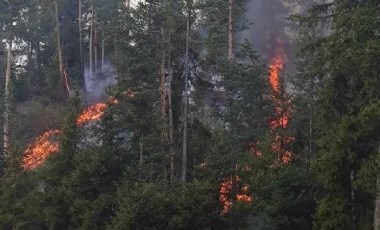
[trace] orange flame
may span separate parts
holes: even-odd
[[[94,121],[99,120],[102,118],[107,107],[107,104],[105,103],[98,103],[86,109],[76,120],[77,125],[80,126],[90,121]]]
[[[33,144],[29,145],[24,154],[22,161],[22,167],[27,170],[32,170],[37,168],[42,165],[49,156],[53,154],[59,150],[59,145],[58,141],[51,141],[52,137],[57,137],[62,132],[58,129],[54,129],[46,132],[39,136]],[[99,120],[102,118],[107,107],[107,103],[98,103],[88,108],[81,114],[77,117],[76,124],[79,126],[81,126],[88,122]],[[114,99],[111,103],[117,103]]]
[[[275,93],[279,93],[280,91],[280,74],[284,67],[283,55],[281,53],[275,56],[271,61],[269,73],[269,82],[271,86]]]
[[[24,154],[24,156],[22,160],[22,167],[25,169],[31,170],[37,168],[42,165],[49,156],[59,150],[59,145],[57,140],[53,140],[55,136],[56,138],[61,132],[61,131],[57,129],[53,129],[55,130],[50,130],[44,133],[40,136],[36,138],[36,140],[33,144],[29,145]]]
[[[275,111],[274,116],[270,117],[269,123],[271,130],[275,135],[274,141],[272,145],[272,150],[278,154],[278,161],[274,164],[285,163],[290,163],[292,156],[292,152],[285,149],[294,141],[294,137],[285,137],[279,134],[279,129],[285,129],[289,127],[290,113],[291,102],[289,100],[287,101],[280,97],[281,91],[281,80],[280,75],[284,68],[284,53],[282,48],[277,49],[275,57],[273,57],[270,64],[269,73],[269,82],[274,94],[272,97],[272,101],[274,102],[275,106]]]
[[[248,203],[253,201],[253,197],[248,193],[248,188],[250,187],[246,184],[243,184],[241,188],[238,188],[238,190],[234,198],[231,194],[233,192],[233,188],[240,180],[240,179],[237,175],[235,178],[235,182],[233,181],[233,177],[230,178],[222,182],[220,186],[219,196],[219,200],[222,205],[222,209],[221,214],[226,214],[232,207],[232,201],[235,200],[238,202],[244,202]]]

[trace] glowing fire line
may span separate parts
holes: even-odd
[[[33,144],[29,145],[24,154],[24,156],[22,160],[22,165],[24,169],[32,170],[33,169],[37,168],[43,164],[48,157],[50,155],[58,151],[59,149],[59,145],[57,141],[52,141],[53,137],[57,137],[61,132],[60,130],[56,129],[52,130],[50,130],[37,137],[35,142]]]

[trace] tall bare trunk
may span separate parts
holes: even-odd
[[[93,39],[93,30],[94,18],[93,20],[94,15],[94,11],[93,2],[92,4],[91,11],[91,15],[90,32],[89,49],[89,72],[91,79],[93,76]]]
[[[31,36],[30,34],[29,39],[27,47],[28,51],[27,58],[27,69],[29,75],[31,72],[32,56],[32,41]]]
[[[375,206],[374,221],[374,230],[380,230],[380,175],[378,175],[377,180],[377,194],[375,202]],[[378,151],[379,156],[380,154],[380,144],[379,142]]]
[[[101,71],[104,72],[105,64],[105,39],[104,24],[102,28],[101,27],[102,31],[102,43],[101,47],[102,45],[101,50]]]
[[[83,44],[82,27],[82,0],[79,0],[78,5],[78,22],[79,40],[79,46],[81,69],[83,75]]]
[[[42,63],[41,56],[41,51],[39,42],[36,42],[36,53],[37,75],[37,86],[39,90],[41,89],[43,80],[42,73],[42,66],[41,61]]]
[[[95,74],[97,73],[98,69],[98,42],[97,25],[97,14],[94,8],[94,19],[93,24],[94,42],[94,70]]]
[[[167,92],[168,100],[169,130],[169,138],[170,158],[170,181],[173,182],[174,180],[174,166],[175,162],[174,141],[174,124],[173,120],[172,99],[172,81],[173,75],[171,63],[171,39],[170,28],[169,30],[169,37],[168,41],[169,45],[169,49],[168,54],[169,54],[168,61],[169,74],[168,83],[168,87]]]
[[[190,28],[190,11],[189,0],[188,3],[188,12],[186,25],[187,23],[186,30],[186,44],[185,65],[185,82],[184,99],[183,130],[183,138],[182,155],[181,176],[181,182],[184,183],[186,182],[187,166],[187,149],[188,145],[187,141],[188,129],[188,87],[189,65],[189,50]]]
[[[131,4],[131,0],[127,0],[126,3],[126,5],[129,11]]]
[[[10,115],[11,95],[11,91],[10,87],[11,81],[11,76],[12,56],[12,41],[10,38],[7,56],[6,80],[5,85],[5,101],[4,122],[4,132],[3,136],[4,148],[4,156],[8,156],[10,144]]]
[[[59,69],[61,80],[66,91],[67,95],[68,95],[70,90],[67,73],[65,67],[65,65],[63,55],[61,40],[61,35],[59,15],[58,2],[58,0],[55,1],[56,25],[56,29],[57,45],[58,57],[59,65]]]
[[[161,124],[165,124],[166,118],[166,107],[167,109],[166,100],[166,79],[165,60],[165,52],[163,48],[162,50],[161,58],[160,73],[160,111],[161,119],[163,123]],[[166,143],[166,129],[164,126],[161,131],[161,142],[163,145],[165,141]],[[162,26],[161,29],[162,43],[164,43],[164,26]]]
[[[228,61],[232,61],[233,57],[233,10],[234,0],[229,0],[229,6],[228,27]]]

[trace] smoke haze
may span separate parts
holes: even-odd
[[[258,52],[264,62],[268,64],[276,51],[280,46],[284,51],[285,56],[284,59],[286,72],[294,73],[294,69],[293,65],[295,57],[294,52],[294,44],[296,37],[297,29],[296,25],[288,20],[288,17],[294,14],[299,14],[305,10],[312,0],[306,0],[302,1],[294,0],[248,0],[246,7],[247,11],[245,17],[249,22],[253,22],[249,30],[244,31],[241,33],[240,40],[248,39],[253,45],[253,46]]]
[[[104,65],[103,71],[99,70],[91,75],[89,70],[87,67],[85,70],[85,87],[86,91],[87,103],[92,104],[101,101],[103,101],[108,98],[108,97],[105,91],[106,88],[115,84],[116,84],[116,71],[112,65],[110,63],[106,62]]]

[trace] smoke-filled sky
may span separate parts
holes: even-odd
[[[248,31],[243,31],[239,37],[240,40],[248,39],[253,45],[265,62],[268,63],[273,56],[276,48],[280,46],[284,49],[285,55],[285,61],[291,72],[294,56],[294,49],[293,45],[296,37],[296,31],[295,24],[289,21],[288,17],[294,14],[301,13],[312,0],[248,0],[246,8],[247,11],[245,17],[251,23],[253,23]]]

